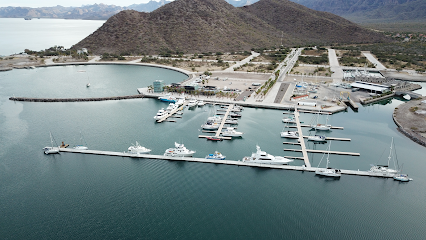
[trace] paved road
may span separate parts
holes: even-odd
[[[253,51],[251,53],[252,55],[238,62],[234,65],[233,65],[223,71],[226,72],[233,72],[235,67],[236,68],[239,67],[245,64],[246,63],[251,62],[249,61],[256,57],[260,55],[260,53],[257,53]]]
[[[362,53],[369,61],[375,65],[377,70],[383,70],[387,68],[377,60],[371,53],[367,51],[363,51]]]
[[[342,81],[344,74],[343,76],[343,71],[341,66],[339,66],[339,63],[334,49],[328,49],[328,55],[329,59],[330,69],[332,72],[332,73],[331,77],[333,78],[333,82],[336,83],[338,83]]]

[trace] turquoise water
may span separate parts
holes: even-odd
[[[35,18],[30,21],[19,18],[0,18],[0,31],[1,35],[0,42],[0,56],[4,55],[5,56],[22,52],[26,49],[37,51],[43,50],[55,46],[64,46],[65,48],[69,48],[83,39],[98,29],[106,20],[80,20],[50,19],[39,19]]]
[[[244,138],[230,141],[211,142],[198,138],[200,126],[211,112],[209,106],[185,111],[183,117],[174,123],[155,124],[153,117],[158,109],[168,105],[153,99],[140,99],[100,102],[68,103],[26,103],[8,101],[9,96],[43,96],[54,97],[131,95],[135,93],[137,87],[145,87],[158,77],[168,82],[176,82],[186,76],[162,69],[127,66],[81,66],[77,67],[56,67],[32,70],[16,70],[0,73],[0,207],[2,214],[0,221],[0,237],[8,239],[132,239],[137,238],[160,239],[217,239],[222,238],[245,239],[403,239],[423,239],[425,235],[426,207],[425,148],[413,143],[397,131],[391,117],[392,110],[402,102],[396,99],[360,108],[358,114],[351,111],[335,114],[329,118],[331,125],[344,126],[345,130],[333,130],[328,136],[351,138],[351,142],[333,142],[330,149],[362,153],[360,157],[330,155],[331,166],[340,168],[367,170],[370,163],[385,163],[392,137],[394,137],[399,160],[404,170],[415,180],[406,184],[387,179],[343,175],[339,180],[316,177],[314,173],[209,164],[74,154],[44,155],[41,148],[49,144],[49,130],[56,140],[78,145],[80,130],[90,149],[124,151],[135,141],[153,150],[153,154],[161,154],[176,141],[196,151],[195,157],[202,157],[217,150],[232,160],[237,160],[254,152],[256,143],[270,154],[301,156],[296,153],[285,153],[282,148],[297,148],[283,145],[279,133],[284,128],[282,111],[250,108],[245,108],[237,130],[245,132]],[[94,88],[99,84],[94,76],[105,74],[101,79],[106,87],[86,89],[84,78],[87,72]],[[302,113],[301,120],[308,124],[315,116]],[[312,165],[316,166],[323,155],[313,155]],[[326,149],[328,144],[313,146],[310,142],[308,148]],[[73,86],[70,82],[72,78],[79,79]],[[46,79],[51,79],[54,84],[45,84]],[[302,161],[294,161],[294,165],[302,165]],[[151,73],[152,79],[144,76]]]

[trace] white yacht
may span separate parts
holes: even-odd
[[[390,161],[392,158],[393,148],[393,137],[391,142],[390,149],[390,150],[388,158],[388,164],[386,165],[371,165],[369,172],[381,173],[388,174],[396,174],[398,171],[396,169],[395,160],[394,163],[394,167],[395,169],[389,168]]]
[[[50,132],[50,136],[51,146],[47,146],[43,148],[44,153],[47,154],[54,154],[59,153],[59,148],[56,143],[51,133]],[[54,141],[56,147],[54,147]]]
[[[166,109],[167,112],[170,112],[176,109],[176,107],[177,109],[179,105],[176,104],[178,103],[170,103],[168,107]]]
[[[157,113],[155,117],[154,115],[154,119],[156,120],[159,120],[166,116],[167,116],[168,113],[163,109],[165,108],[160,109]]]
[[[281,137],[288,138],[299,138],[298,132],[296,131],[284,131],[280,133]]]
[[[204,106],[205,104],[206,103],[202,100],[199,100],[197,104],[199,106]]]
[[[207,159],[221,160],[225,160],[226,156],[223,155],[219,152],[217,151],[216,150],[214,154],[210,154],[205,157]]]
[[[232,127],[228,127],[222,132],[222,136],[227,137],[242,137],[243,133],[244,134],[243,132],[239,132],[235,131],[236,130]]]
[[[326,168],[319,168],[320,162],[321,164],[322,158],[318,165],[318,167],[315,171],[315,174],[318,175],[329,177],[335,177],[337,178],[341,176],[341,170],[339,169],[330,168],[328,167],[329,163],[329,153],[331,145],[331,140],[330,142],[330,146],[329,144],[327,156]]]
[[[398,181],[405,182],[412,181],[413,179],[408,177],[408,175],[406,174],[397,174],[393,176],[393,179]]]
[[[326,122],[327,123],[323,124],[318,123],[318,119],[319,119],[320,112],[318,112],[316,120],[317,123],[316,124],[312,124],[311,127],[312,129],[320,131],[328,131],[330,130],[332,126],[328,124],[328,117],[327,115]]]
[[[247,162],[265,164],[284,165],[288,164],[289,162],[293,162],[293,160],[289,159],[279,156],[274,156],[263,151],[262,151],[258,145],[256,145],[256,149],[257,149],[256,153],[252,153],[251,157],[245,157],[241,160],[244,162]]]
[[[170,148],[165,151],[164,156],[179,157],[192,157],[195,152],[195,151],[190,150],[185,147],[184,144],[180,144],[175,142],[175,148]]]
[[[318,142],[323,143],[327,142],[326,139],[327,138],[323,135],[315,135],[313,136],[308,136],[308,141]]]
[[[287,123],[296,123],[296,119],[295,121],[294,117],[287,117],[289,118],[284,118],[283,117],[282,122]]]
[[[238,120],[236,119],[231,118],[227,118],[226,120],[225,118],[225,124],[237,125],[238,124]]]
[[[220,124],[215,122],[206,122],[205,124],[201,125],[202,128],[206,130],[217,130],[219,128]]]
[[[151,152],[151,149],[146,148],[142,146],[136,141],[135,145],[130,146],[128,149],[128,153],[133,154],[147,154]]]
[[[197,106],[198,102],[196,99],[191,99],[188,104],[188,108],[191,108]]]

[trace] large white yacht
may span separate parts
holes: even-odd
[[[180,144],[175,142],[175,148],[170,148],[165,151],[164,156],[181,157],[192,157],[195,152],[195,151],[190,150],[185,147],[184,144]]]
[[[129,147],[128,149],[128,153],[135,154],[147,154],[151,152],[151,149],[146,148],[142,146],[136,141],[136,144]]]
[[[217,130],[220,126],[220,124],[215,122],[208,122],[204,123],[202,126],[201,124],[202,129],[209,130]]]
[[[243,132],[239,132],[235,131],[236,130],[232,127],[228,127],[222,132],[222,136],[227,137],[242,137],[243,133],[244,134]]]
[[[256,145],[257,152],[256,153],[252,153],[251,157],[245,157],[241,160],[244,162],[258,163],[265,164],[284,165],[288,164],[289,162],[293,162],[293,160],[289,159],[279,156],[274,156],[263,151],[262,151],[258,145]]]
[[[156,120],[159,120],[166,116],[168,114],[164,109],[163,107],[162,109],[160,109],[157,113],[155,117],[154,115],[154,119]]]

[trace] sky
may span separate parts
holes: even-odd
[[[99,4],[102,3],[109,5],[128,6],[134,4],[148,3],[151,0],[0,0],[0,7],[14,6],[15,7],[19,6],[22,7],[50,7],[60,5],[66,7],[72,6],[75,7],[79,7],[83,5],[91,5],[97,3]],[[154,1],[160,1],[156,0]]]

